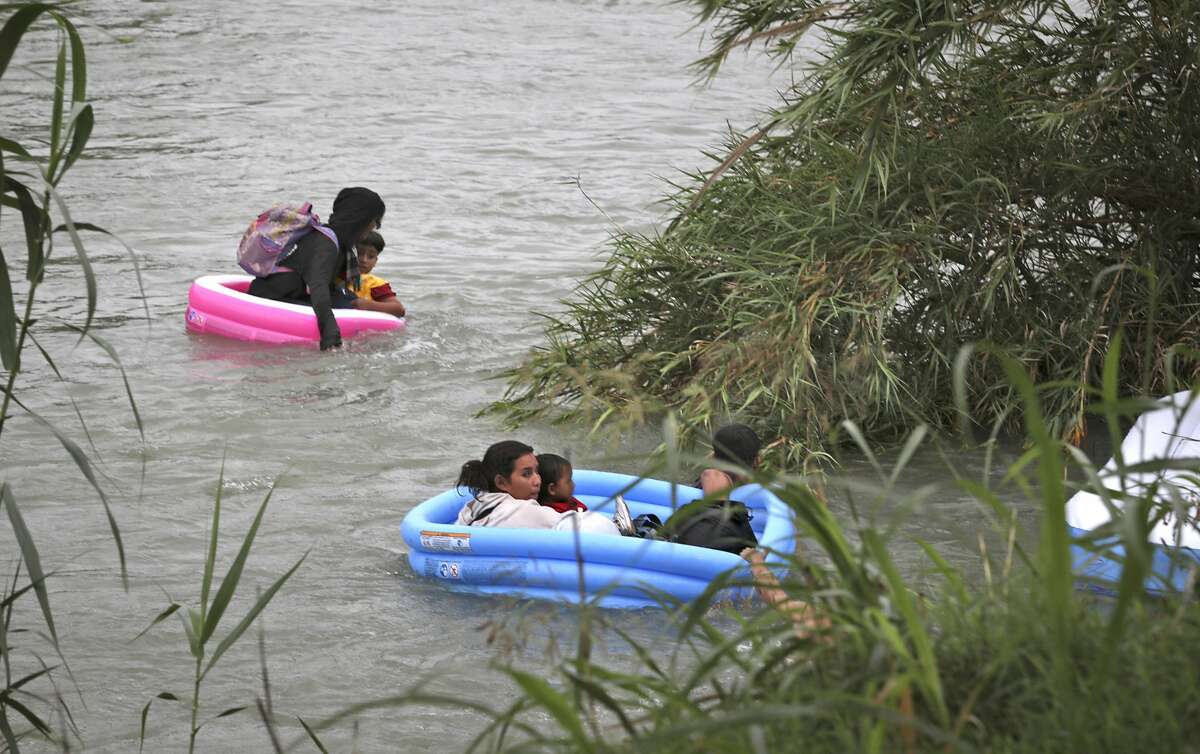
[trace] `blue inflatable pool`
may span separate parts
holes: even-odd
[[[1100,479],[1106,489],[1136,496],[1150,495],[1169,512],[1150,529],[1148,538],[1153,554],[1151,572],[1143,587],[1150,593],[1165,594],[1184,590],[1200,564],[1200,529],[1197,522],[1200,500],[1200,480],[1195,473],[1177,469],[1128,471],[1130,467],[1146,461],[1200,459],[1200,398],[1186,390],[1160,399],[1163,407],[1141,414],[1120,445],[1125,470],[1123,474],[1114,458],[1098,471]],[[1082,587],[1103,593],[1113,593],[1121,577],[1124,548],[1114,536],[1097,541],[1094,548],[1072,545],[1073,569]],[[1123,500],[1110,497],[1109,503],[1093,492],[1084,489],[1067,502],[1066,515],[1070,535],[1076,540],[1109,523],[1123,512]],[[1178,520],[1174,512],[1177,507],[1188,512],[1183,521]]]
[[[451,489],[420,504],[406,515],[400,527],[409,551],[409,561],[416,575],[437,579],[455,591],[516,596],[574,602],[599,597],[600,605],[620,608],[658,606],[657,593],[685,602],[696,599],[719,575],[730,573],[749,579],[747,563],[736,554],[661,541],[560,531],[457,526],[454,522],[461,508],[470,498],[470,492]],[[622,474],[578,469],[574,471],[575,495],[593,511],[611,513],[613,496],[622,494],[633,516],[652,512],[665,522],[675,510],[703,495],[696,488]],[[768,562],[780,563],[782,554],[793,552],[796,537],[790,509],[768,490],[754,484],[736,489],[731,497],[745,504],[752,514],[751,524],[762,546],[769,549]],[[720,596],[734,599],[752,596],[750,587],[729,587]],[[576,559],[577,546],[583,562]]]

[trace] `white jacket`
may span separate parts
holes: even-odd
[[[468,502],[460,511],[456,523],[462,525],[509,528],[553,529],[559,522],[562,515],[551,508],[539,505],[535,500],[519,500],[505,492],[485,492]]]
[[[505,528],[551,529],[620,536],[620,532],[612,521],[603,515],[591,512],[569,511],[565,513],[559,513],[550,507],[542,506],[533,500],[521,500],[502,492],[480,494],[461,509],[456,521],[458,525]]]

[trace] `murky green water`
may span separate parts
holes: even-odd
[[[115,551],[99,501],[52,437],[23,417],[11,422],[0,445],[0,476],[11,482],[54,578],[51,597],[65,652],[83,697],[68,696],[89,751],[130,751],[136,744],[139,710],[159,690],[187,695],[191,664],[182,630],[174,620],[129,643],[171,599],[195,601],[208,522],[222,457],[226,457],[222,554],[227,563],[272,479],[281,479],[244,579],[264,586],[307,552],[307,561],[265,615],[276,712],[316,720],[352,702],[399,693],[423,679],[436,691],[500,705],[509,698],[509,685],[487,665],[496,652],[479,626],[508,614],[504,601],[454,596],[410,573],[397,527],[406,510],[452,482],[461,463],[504,434],[474,414],[503,389],[492,377],[539,340],[537,310],[548,310],[596,260],[614,226],[650,230],[661,215],[662,178],[709,164],[700,151],[721,142],[726,121],[745,126],[787,80],[764,61],[734,59],[710,89],[688,88],[700,37],[682,8],[656,2],[545,0],[475,3],[159,2],[122,1],[82,6],[97,124],[91,151],[63,185],[76,217],[114,230],[138,251],[150,318],[146,322],[131,261],[119,245],[98,238],[90,244],[102,291],[95,330],[120,352],[145,423],[145,450],[124,397],[120,372],[102,352],[54,323],[81,320],[82,276],[62,249],[42,291],[43,344],[58,356],[68,383],[33,364],[20,387],[26,402],[85,443],[66,396],[82,406],[129,553],[130,590],[120,589]],[[182,316],[188,283],[198,275],[234,269],[235,240],[254,213],[277,201],[312,199],[323,214],[342,185],[372,186],[389,204],[382,231],[389,243],[376,272],[391,280],[411,314],[406,335],[355,342],[339,353],[260,347],[185,334]],[[356,738],[359,751],[454,751],[471,739],[481,720],[464,710],[419,707],[364,713]],[[904,525],[965,558],[981,519],[976,505],[943,489]],[[39,112],[45,45],[24,50],[0,94],[0,129],[28,138],[16,124]],[[232,650],[204,684],[209,713],[250,702],[259,691],[259,669],[252,640]],[[629,458],[658,444],[652,430],[626,439],[620,462],[602,461],[611,448],[588,446],[580,428],[533,427],[518,434],[543,450],[571,449],[583,465],[638,466]],[[269,744],[254,716],[243,713],[204,728],[204,751],[261,751]],[[151,716],[147,751],[176,750],[187,744],[185,712],[161,701]],[[940,458],[920,459],[911,485],[949,481]],[[655,614],[628,618],[648,638],[662,630]],[[570,617],[551,610],[540,613],[557,630],[570,631]],[[5,250],[18,248],[10,214],[0,228]],[[351,728],[346,724],[328,737],[340,749],[350,748]],[[17,555],[8,537],[0,541],[0,560],[7,570]],[[914,546],[896,554],[909,571],[920,567]]]

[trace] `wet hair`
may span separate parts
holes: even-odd
[[[567,459],[555,454],[545,453],[537,456],[539,474],[541,478],[541,485],[538,495],[538,502],[543,503],[549,499],[549,486],[559,481],[563,476],[566,470],[573,467]]]
[[[507,478],[512,474],[517,460],[523,456],[534,452],[532,447],[518,441],[506,440],[491,445],[485,453],[482,460],[470,460],[463,464],[456,485],[456,489],[467,488],[475,497],[484,492],[500,492],[495,486],[495,479],[497,475]]]
[[[348,187],[340,190],[334,201],[332,211],[327,224],[334,232],[338,239],[340,254],[345,255],[354,245],[363,231],[377,222],[381,222],[386,210],[383,200],[375,192],[363,187]]]
[[[757,434],[747,425],[734,423],[723,426],[714,433],[712,443],[715,459],[743,466],[747,469],[751,469],[758,457],[762,444]]]
[[[375,231],[371,231],[364,236],[358,243],[359,246],[368,246],[372,247],[378,252],[382,252],[385,247],[385,241],[381,234]]]

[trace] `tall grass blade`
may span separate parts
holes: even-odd
[[[4,700],[4,705],[16,711],[40,733],[44,736],[48,736],[52,733],[50,726],[31,710],[26,706],[9,695]]]
[[[17,348],[17,317],[14,304],[14,299],[7,264],[1,248],[0,251],[0,363],[6,371],[15,372],[20,370],[19,357],[19,352]]]
[[[56,167],[61,155],[60,150],[60,145],[63,135],[63,113],[64,109],[67,45],[63,38],[58,47],[58,52],[55,65],[54,86],[54,94],[52,100],[52,107],[51,120],[49,129],[51,138],[49,160],[47,171],[47,176],[53,176],[56,171]]]
[[[145,736],[149,712],[154,700],[156,699],[172,701],[180,701],[178,697],[172,693],[168,692],[161,692],[145,704],[141,710],[139,732],[139,749],[138,747],[139,754],[143,751]]]
[[[225,452],[223,452],[212,516],[210,524],[209,541],[204,562],[200,598],[200,612],[202,621],[208,622],[209,597],[215,566],[219,533],[221,503],[224,485]]]
[[[1024,404],[1024,415],[1028,434],[1038,452],[1038,476],[1043,509],[1040,529],[1039,566],[1047,617],[1057,644],[1055,659],[1062,682],[1067,683],[1070,633],[1071,629],[1070,617],[1073,610],[1073,577],[1069,535],[1066,520],[1066,499],[1063,469],[1059,446],[1051,436],[1044,420],[1038,395],[1023,366],[1017,360],[1002,354],[1000,360],[1009,381],[1017,390]]]
[[[45,184],[46,190],[54,200],[64,220],[64,225],[71,240],[85,278],[85,287],[87,300],[85,322],[83,326],[84,331],[90,330],[91,324],[95,314],[97,299],[97,286],[95,273],[81,238],[71,217],[69,208],[60,193],[48,180]]]
[[[10,191],[15,197],[15,205],[21,213],[26,244],[27,256],[26,279],[33,283],[41,282],[44,263],[43,238],[44,229],[49,223],[49,216],[37,202],[28,188],[22,183],[15,180],[11,175],[7,175],[5,184],[0,194],[0,198],[6,206],[14,206],[12,200],[3,195]]]
[[[77,402],[69,391],[64,391],[80,424],[90,449],[99,462],[103,463],[99,450],[94,441],[87,423]],[[27,337],[41,355],[46,364],[51,369],[59,383],[66,387],[67,382],[53,358],[32,333],[27,331]],[[113,481],[106,473],[105,478]]]
[[[0,501],[7,510],[7,514],[32,583],[39,603],[44,621],[56,650],[60,652],[58,638],[45,584],[45,574],[42,569],[37,547],[12,494],[10,486],[3,482],[0,486]]]
[[[305,720],[301,717],[297,716],[297,718],[313,745],[323,754],[330,754],[321,740]]]
[[[0,30],[0,79],[2,79],[21,38],[30,26],[42,13],[53,10],[54,6],[42,3],[35,3],[17,9]]]
[[[590,751],[594,750],[577,714],[568,701],[566,696],[556,691],[543,679],[528,673],[509,668],[507,672],[530,699],[548,712],[569,736],[575,751]]]
[[[942,726],[949,726],[950,720],[932,641],[909,592],[877,532],[869,529],[862,532],[864,543],[872,553],[889,588],[891,600],[902,620],[914,650],[917,664],[915,675],[919,680]]]
[[[242,635],[249,627],[274,596],[306,559],[308,553],[304,554],[289,570],[280,577],[263,593],[259,597],[251,609],[241,621],[218,645],[201,674],[202,679],[212,668],[220,658]],[[212,621],[215,610],[209,616]]]
[[[14,397],[13,401],[56,437],[96,492],[101,500],[116,547],[119,560],[121,579],[123,587],[128,592],[128,576],[125,552],[120,530],[107,497],[96,478],[90,462],[79,446],[51,423],[26,406]]]
[[[135,641],[183,607],[180,603],[171,603],[168,607],[163,610],[152,620],[150,624],[129,641],[131,643]]]
[[[121,375],[127,398],[143,448],[145,447],[145,436],[144,427],[136,401],[133,395],[127,372],[114,347],[105,339],[93,332],[85,330],[69,323],[63,323],[65,327],[79,333],[81,337],[89,339],[98,345],[108,356],[117,367]]]
[[[73,224],[76,231],[87,231],[102,234],[118,242],[124,249],[133,266],[139,293],[148,327],[153,324],[148,305],[140,263],[136,251],[124,240],[118,235],[100,226],[85,222],[77,222]],[[55,234],[68,231],[67,225],[59,225],[53,230]]]
[[[237,587],[252,545],[268,504],[275,489],[275,482],[273,482],[258,510],[252,524],[248,530],[240,549],[221,584],[203,621],[203,625],[199,640],[201,645],[207,642],[217,627]],[[210,549],[210,555],[215,556]]]

